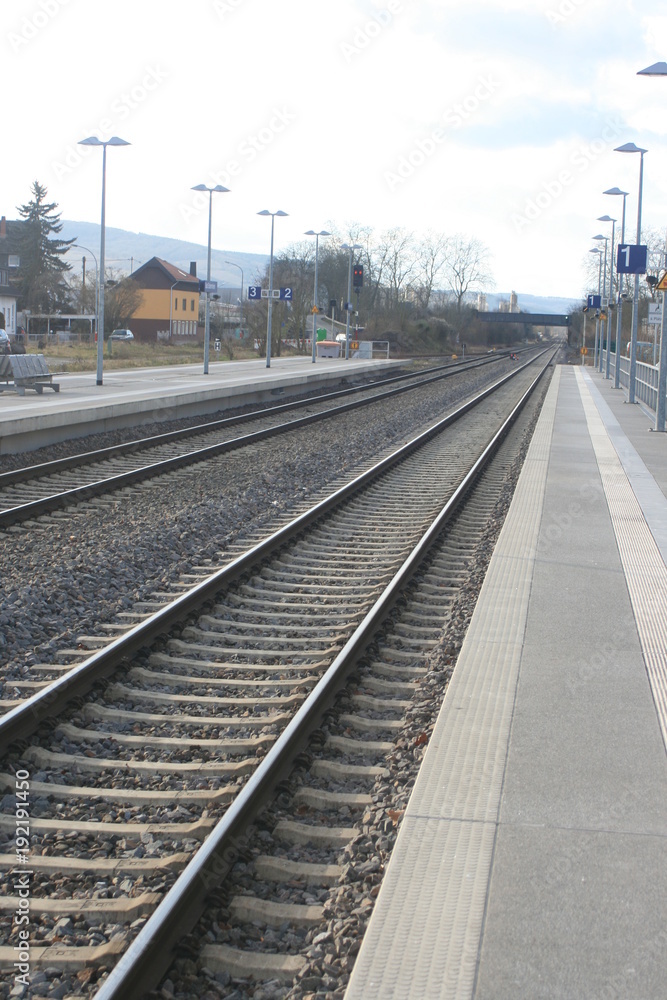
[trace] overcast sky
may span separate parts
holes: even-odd
[[[627,190],[628,243],[636,232],[639,156],[614,152],[614,147],[632,140],[645,149],[643,221],[662,230],[667,224],[667,79],[637,77],[637,71],[667,57],[667,12],[664,0],[187,0],[5,0],[0,9],[3,83],[2,214],[16,219],[16,206],[28,201],[33,180],[44,184],[65,219],[100,222],[102,151],[76,145],[85,136],[120,136],[132,145],[107,150],[107,226],[207,243],[208,197],[189,190],[196,183],[223,184],[231,193],[213,195],[213,247],[268,254],[271,221],[255,214],[265,208],[290,214],[275,221],[275,249],[301,239],[305,230],[355,222],[381,230],[398,226],[478,237],[491,249],[496,291],[579,297],[585,287],[583,264],[595,234],[611,231],[595,219],[607,213],[620,219],[622,199],[601,194],[612,185]]]

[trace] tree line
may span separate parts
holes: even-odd
[[[282,339],[294,340],[302,350],[311,335],[314,298],[320,311],[344,323],[351,251],[354,264],[363,266],[363,287],[353,296],[354,318],[373,337],[408,334],[416,323],[432,323],[440,340],[470,326],[469,300],[473,293],[493,288],[489,250],[478,238],[430,231],[420,234],[401,226],[379,231],[355,222],[341,230],[328,223],[329,236],[319,238],[318,265],[318,289],[314,289],[315,239],[304,239],[274,254],[274,288],[287,285],[293,290],[290,305],[274,303],[275,353],[279,353]],[[74,275],[64,257],[77,241],[61,239],[62,225],[56,202],[49,202],[47,189],[35,181],[31,188],[31,200],[17,209],[22,221],[15,249],[21,258],[17,276],[12,279],[17,291],[19,309],[39,313],[96,313],[95,282]],[[105,334],[115,328],[129,325],[141,296],[131,277],[109,272],[105,274]],[[265,347],[267,303],[263,301],[243,304],[249,335]],[[254,281],[268,288],[268,266]]]
[[[363,267],[363,286],[358,293],[353,289],[354,326],[357,321],[365,329],[364,337],[386,338],[388,333],[403,334],[421,317],[440,315],[449,324],[462,325],[468,295],[493,287],[489,250],[480,240],[457,234],[449,235],[430,231],[422,235],[402,227],[395,227],[379,232],[360,224],[350,224],[344,232],[329,224],[329,235],[318,239],[318,288],[314,288],[315,240],[307,239],[293,244],[274,255],[273,288],[290,286],[293,298],[289,304],[274,302],[273,307],[272,353],[279,353],[282,339],[294,340],[302,350],[312,331],[312,310],[314,301],[320,311],[344,323],[351,260],[349,247],[353,247],[352,263]],[[251,336],[264,347],[266,338],[266,301],[247,304],[246,319]],[[268,289],[269,266],[254,279]]]

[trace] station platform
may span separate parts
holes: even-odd
[[[111,370],[103,372],[103,385],[96,385],[96,372],[53,374],[53,381],[60,385],[57,393],[46,386],[41,394],[28,390],[24,396],[7,390],[0,393],[0,455],[28,451],[73,438],[145,423],[205,415],[229,408],[258,403],[334,386],[343,378],[352,378],[372,372],[386,372],[402,363],[386,359],[331,358],[319,359],[313,364],[312,357],[272,358],[270,367],[262,360],[210,362],[208,375],[203,375],[203,364],[144,369]]]
[[[348,1000],[663,1000],[667,993],[667,435],[649,432],[653,419],[638,405],[627,405],[624,393],[589,368],[558,366],[412,795],[346,994]]]

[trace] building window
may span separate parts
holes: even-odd
[[[191,312],[194,312],[195,308],[195,303],[194,299],[195,298],[191,299]]]
[[[177,311],[178,309],[178,299],[176,296],[174,299],[174,311]]]
[[[184,297],[182,300],[182,306],[184,312],[186,309],[186,300]]]

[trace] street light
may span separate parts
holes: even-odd
[[[240,336],[243,337],[243,303],[244,281],[244,272],[240,265],[230,261],[226,261],[224,262],[239,269],[241,273],[241,297],[239,301],[240,305],[240,322],[239,324]]]
[[[170,303],[169,326],[169,342],[171,343],[173,332],[173,289],[181,282],[178,280],[170,286]]]
[[[204,361],[203,374],[207,375],[209,371],[210,318],[210,293],[208,289],[208,284],[211,279],[211,245],[212,223],[212,195],[214,192],[221,193],[228,193],[230,189],[218,184],[213,187],[209,187],[203,184],[198,184],[190,189],[198,191],[207,191],[209,195],[208,245],[207,246],[207,288],[205,292],[205,328],[204,351]]]
[[[661,341],[658,380],[658,396],[657,400],[655,430],[659,432],[665,432],[665,398],[667,390],[667,297],[663,291],[662,300],[662,306]],[[636,75],[653,76],[667,76],[667,62],[658,62],[640,71]],[[667,267],[667,241],[665,263]]]
[[[270,367],[271,355],[271,336],[272,332],[271,328],[272,312],[273,286],[273,258],[274,236],[274,221],[276,216],[285,217],[289,214],[281,210],[272,213],[267,210],[261,210],[258,215],[271,217],[271,233],[270,256],[269,284],[268,307],[267,330],[266,367]]]
[[[637,72],[637,75],[654,76],[667,76],[667,62],[656,62],[656,63],[644,69]]]
[[[622,298],[624,276],[622,272],[618,276],[617,320],[616,337],[615,365],[614,388],[618,389],[620,386],[620,363],[622,332],[622,310],[623,296]],[[614,196],[623,196],[621,245],[624,245],[625,241],[626,200],[628,192],[623,191],[617,187],[613,187],[603,192],[604,194]]]
[[[597,221],[612,222],[612,228],[610,260],[609,285],[609,292],[607,314],[607,347],[605,371],[605,378],[610,379],[610,344],[612,299],[613,293],[613,269],[614,247],[615,225],[616,220],[607,215],[599,217]]]
[[[628,393],[628,403],[635,403],[636,356],[639,300],[639,273],[635,273],[633,300],[630,367]],[[615,151],[634,153],[638,152],[640,156],[640,162],[638,192],[637,228],[636,241],[638,247],[641,242],[641,223],[643,176],[643,158],[647,150],[640,148],[631,142],[616,148]]]
[[[600,373],[602,372],[602,357],[605,329],[605,316],[608,315],[608,304],[605,308],[606,292],[607,258],[607,250],[608,238],[601,234],[599,234],[592,238],[600,242],[604,240],[605,244],[603,272],[602,295],[602,305],[600,323],[600,328],[599,351],[597,359]],[[607,307],[607,313],[603,312]],[[607,335],[608,333],[608,323],[607,325]],[[607,337],[607,346],[608,344],[608,335]]]
[[[101,219],[100,254],[99,265],[98,298],[98,332],[97,355],[97,368],[96,379],[97,385],[103,385],[103,351],[104,329],[105,247],[105,204],[106,182],[106,154],[107,146],[125,146],[131,144],[115,135],[106,141],[101,141],[97,136],[92,136],[78,142],[78,144],[90,146],[101,146],[103,150],[102,180]]]
[[[77,247],[83,249],[91,255],[95,263],[95,320],[97,325],[98,313],[98,262],[96,256],[90,248],[74,242],[70,247]],[[83,269],[82,292],[85,291],[85,256],[83,259],[84,264]]]
[[[347,302],[346,300],[346,345],[345,358],[349,360],[350,324],[351,299],[352,289],[351,291],[352,266],[352,259],[354,250],[363,248],[360,245],[355,243],[353,244],[342,244],[340,249],[345,249],[349,251],[348,273]]]
[[[597,310],[596,315],[595,340],[594,348],[593,369],[597,369],[597,364],[600,333],[600,310]],[[598,255],[599,263],[598,290],[598,296],[602,295],[601,294],[602,266],[602,253],[600,249],[596,247],[589,250],[590,253]]]
[[[331,236],[330,232],[324,230],[316,232],[311,229],[304,234],[316,237],[315,264],[314,285],[313,308],[312,355],[312,363],[316,363],[316,341],[318,304],[318,252],[319,236]]]

